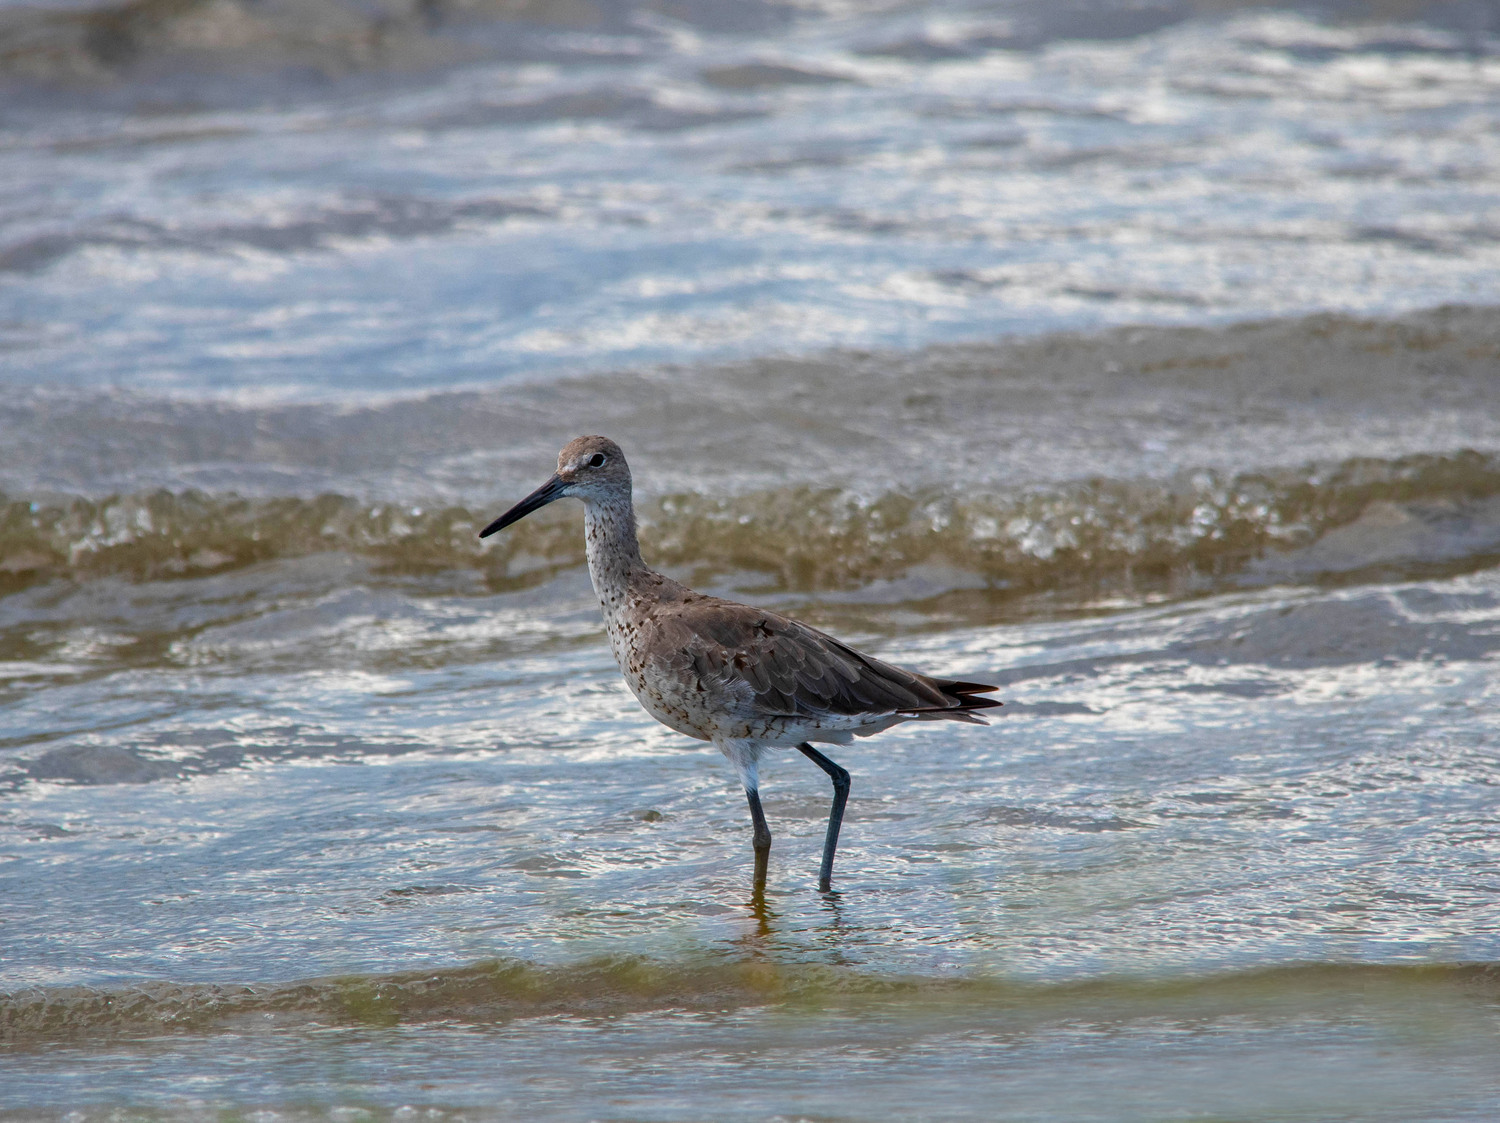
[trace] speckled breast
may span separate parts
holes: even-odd
[[[667,727],[696,739],[707,740],[724,735],[717,727],[719,723],[701,702],[702,697],[695,684],[684,681],[666,667],[650,663],[630,641],[638,635],[634,630],[621,625],[617,618],[606,610],[606,620],[612,653],[627,685],[645,710]]]

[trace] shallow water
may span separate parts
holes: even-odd
[[[994,730],[914,727],[841,752],[857,775],[834,904],[811,886],[827,793],[797,757],[771,769],[764,796],[780,835],[765,948],[785,957],[912,973],[977,970],[1048,979],[1121,971],[1201,970],[1294,961],[1490,960],[1496,953],[1492,662],[1500,591],[1489,573],[1447,581],[1321,592],[1278,590],[1055,623],[923,634],[873,645],[894,660],[1000,681],[1014,709]],[[77,984],[163,978],[241,981],[452,963],[502,952],[542,963],[584,954],[731,950],[757,931],[743,904],[746,815],[722,760],[638,715],[605,650],[567,635],[518,655],[472,649],[476,630],[504,636],[513,626],[484,600],[408,599],[403,618],[357,584],[285,621],[286,607],[200,626],[162,665],[52,674],[48,689],[12,704],[37,749],[4,808],[13,860],[47,873],[12,883],[6,976],[18,984]],[[59,962],[53,936],[58,895],[72,902],[69,956]]]
[[[106,1117],[99,1108],[127,1090],[138,1107],[123,1117],[201,1118],[217,1093],[246,1106],[274,1104],[277,1118],[502,1118],[523,1110],[563,1119],[773,1118],[1070,1119],[1152,1120],[1166,1117],[1389,1120],[1490,1118],[1497,1089],[1493,1065],[1494,979],[1471,972],[1324,968],[1167,985],[1084,985],[1057,992],[999,985],[906,987],[899,995],[840,979],[793,979],[782,992],[762,973],[759,1003],[705,1011],[677,999],[673,1009],[636,1012],[549,1014],[494,1024],[465,1024],[465,1017],[415,1030],[366,1017],[366,1024],[269,1033],[238,1025],[214,1037],[177,1037],[87,1050],[65,1045],[13,1058],[11,1087],[35,1095],[43,1080],[110,1085],[114,1094],[80,1091],[81,1117]],[[172,1081],[187,1066],[199,1077],[192,1085]],[[329,1113],[312,1106],[331,1101],[346,1105]]]
[[[1488,1118],[1496,1104],[1494,971],[1403,975],[1398,965],[1497,961],[1495,674],[1500,598],[1495,569],[1429,580],[1270,588],[978,628],[919,624],[923,607],[790,603],[897,661],[1001,682],[1009,707],[993,729],[910,727],[836,754],[856,776],[832,898],[813,891],[827,791],[795,755],[769,767],[763,791],[777,838],[765,907],[747,895],[748,824],[730,772],[718,755],[654,726],[632,703],[600,642],[584,577],[575,569],[521,593],[417,591],[327,553],[194,580],[39,585],[6,598],[7,632],[46,649],[8,665],[13,743],[0,829],[5,865],[6,1089],[17,1107],[120,1105],[187,1116],[226,1103],[319,1115],[327,1106],[505,1111],[529,1102],[560,1118],[695,1118],[720,1093],[737,1119],[789,1112],[969,1118],[989,1096],[1015,1097],[1007,1118],[1141,1118],[1248,1103],[1292,1118]],[[1270,964],[1383,964],[1370,975],[1257,975]]]
[[[332,15],[292,75],[276,36],[325,8],[272,9],[223,82],[204,77],[233,27],[228,4],[131,26],[135,55],[51,53],[44,83],[0,49],[0,303],[0,1118],[745,1118],[1487,1120],[1498,1115],[1500,500],[1500,312],[1496,312],[1497,58],[1489,25],[1433,8],[1424,23],[1322,25],[1298,13],[993,9],[652,14],[625,6],[516,33],[392,19],[387,55],[350,63]],[[749,815],[726,762],[640,712],[612,665],[583,563],[578,512],[561,504],[481,544],[475,531],[543,478],[563,440],[590,430],[620,439],[635,469],[646,556],[696,586],[798,615],[894,662],[998,684],[1006,705],[990,728],[918,723],[833,753],[855,777],[831,896],[815,893],[827,780],[795,754],[768,763],[762,790],[776,840],[765,901],[749,896]]]

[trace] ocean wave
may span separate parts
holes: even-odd
[[[857,1002],[904,1003],[929,1011],[958,1007],[997,1008],[1023,1020],[1083,1017],[1098,1021],[1208,1014],[1216,1008],[1273,1010],[1294,1003],[1326,1013],[1345,1005],[1409,1001],[1426,994],[1490,1004],[1500,997],[1500,965],[1307,963],[1184,977],[1108,976],[1057,983],[1015,981],[1002,978],[892,975],[840,967],[721,957],[669,961],[637,956],[617,956],[552,967],[519,960],[492,960],[455,968],[253,985],[152,982],[128,986],[33,988],[0,995],[0,1044],[21,1048],[53,1042],[235,1029],[266,1029],[308,1024],[385,1026],[436,1022],[483,1024],[523,1017],[565,1014],[597,1016],[658,1009],[724,1009],[774,1004],[816,1008]]]
[[[159,76],[185,70],[304,69],[327,78],[365,70],[406,70],[463,61],[482,54],[464,33],[488,22],[513,23],[544,29],[618,27],[618,14],[591,0],[502,0],[452,5],[435,0],[398,0],[373,8],[340,0],[315,0],[293,4],[211,3],[206,0],[127,0],[59,10],[25,8],[0,14],[0,77],[51,83],[98,84],[129,75]]]
[[[37,235],[0,248],[0,273],[37,272],[74,253],[91,248],[109,247],[129,250],[164,249],[209,254],[228,254],[247,250],[280,253],[320,251],[346,239],[415,238],[446,233],[468,223],[495,224],[514,219],[538,220],[552,217],[551,210],[523,201],[478,198],[454,203],[390,196],[350,200],[340,206],[315,208],[293,219],[263,223],[222,224],[193,230],[173,229],[156,222],[112,216],[90,229]]]
[[[850,589],[919,572],[952,571],[997,590],[1025,593],[1082,586],[1201,588],[1223,579],[1298,581],[1369,572],[1407,574],[1491,564],[1500,548],[1500,457],[1471,452],[1357,460],[1234,475],[1205,471],[1164,481],[1087,480],[1011,494],[932,489],[864,496],[846,489],[796,486],[723,496],[682,493],[646,500],[640,512],[644,549],[654,562],[704,580],[719,574],[755,573],[776,588],[793,592]],[[206,574],[268,561],[336,550],[370,559],[390,573],[417,574],[464,568],[480,570],[492,588],[516,587],[583,563],[583,539],[569,503],[531,518],[486,543],[476,533],[497,512],[454,505],[375,504],[342,495],[261,498],[165,490],[107,497],[0,498],[0,590],[52,578],[153,580]]]
[[[207,76],[221,86],[227,76],[262,72],[330,79],[366,72],[412,73],[489,58],[595,62],[630,58],[668,43],[659,6],[638,0],[389,0],[374,6],[351,0],[310,0],[269,4],[238,0],[83,0],[77,3],[0,6],[0,82],[95,88],[130,80]],[[918,64],[972,58],[997,50],[1036,50],[1061,40],[1123,40],[1151,34],[1196,17],[1217,18],[1258,4],[1217,0],[1146,4],[1104,0],[1075,0],[1043,7],[1001,1],[930,28],[913,28],[911,19],[875,20],[856,36],[857,54]],[[1251,37],[1246,44],[1311,63],[1356,53],[1480,57],[1495,49],[1486,26],[1450,3],[1416,1],[1397,8],[1352,0],[1338,9],[1295,3],[1284,5],[1350,24],[1312,35]],[[711,0],[680,0],[670,6],[669,19],[702,32],[739,34],[777,30],[828,15],[848,19],[842,6],[767,0],[727,5]],[[751,61],[706,69],[703,81],[737,91],[828,80],[828,75],[791,66]],[[1359,25],[1393,16],[1427,26]]]
[[[254,3],[244,0],[86,0],[67,4],[25,4],[0,12],[0,76],[54,82],[102,82],[134,72],[157,76],[176,70],[299,67],[325,77],[369,70],[408,70],[497,56],[597,58],[640,51],[640,40],[660,39],[660,8],[635,0],[388,0],[374,6],[349,0],[301,0],[297,3]],[[1133,39],[1201,15],[1218,16],[1258,4],[1203,0],[1158,4],[1121,3],[1117,0],[1072,0],[1044,7],[1003,2],[948,20],[938,34],[900,23],[876,32],[861,54],[923,63],[970,57],[997,49],[1036,49],[1061,39]],[[1387,6],[1355,0],[1336,9],[1310,4],[1285,4],[1357,21],[1396,16],[1429,24],[1420,31],[1379,25],[1305,39],[1264,39],[1256,44],[1314,62],[1349,51],[1476,55],[1491,43],[1470,16],[1441,1]],[[703,31],[763,31],[826,13],[847,16],[841,5],[760,0],[728,6],[710,0],[684,0],[669,7],[670,19]],[[742,80],[805,81],[794,68],[751,64],[731,68],[732,88],[745,88]],[[583,41],[568,52],[568,33]],[[612,53],[606,36],[620,37]]]

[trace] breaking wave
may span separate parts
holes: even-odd
[[[406,72],[483,58],[616,59],[640,52],[642,44],[666,39],[662,17],[702,32],[750,32],[781,27],[820,14],[844,15],[843,6],[812,1],[748,0],[730,6],[714,0],[679,0],[667,6],[638,0],[389,0],[377,5],[341,0],[310,0],[278,5],[242,0],[83,0],[66,4],[26,4],[0,11],[0,78],[65,85],[100,85],[126,77],[159,77],[188,72],[244,72],[262,68],[307,72],[325,79],[365,71]],[[1060,39],[1117,40],[1149,34],[1187,19],[1258,6],[1237,0],[1192,0],[1170,3],[1122,3],[1117,0],[1071,0],[1043,6],[1002,2],[977,9],[987,20],[951,20],[941,36],[897,30],[863,46],[867,56],[926,62],[966,58],[996,49],[1034,49]],[[1283,4],[1356,21],[1397,16],[1460,32],[1460,36],[1400,34],[1380,25],[1357,37],[1354,49],[1380,52],[1479,55],[1490,43],[1480,33],[1487,25],[1464,5],[1418,2],[1395,5],[1349,0],[1340,5]],[[795,68],[751,65],[724,68],[723,80],[738,87],[804,81]],[[1306,49],[1319,58],[1340,48],[1320,44]]]
[[[35,988],[0,995],[0,1045],[22,1048],[60,1041],[234,1029],[277,1028],[301,1024],[386,1026],[437,1021],[480,1024],[522,1017],[564,1014],[595,1016],[664,1009],[721,1009],[772,1004],[824,1006],[863,1001],[914,1003],[926,1009],[959,1006],[1002,1008],[1021,1019],[1075,1015],[1101,1021],[1225,1008],[1304,1006],[1327,1012],[1350,1003],[1403,1002],[1434,991],[1487,1004],[1500,997],[1500,974],[1494,964],[1297,964],[1194,977],[1102,977],[1062,983],[1025,982],[993,977],[942,977],[889,975],[822,965],[776,963],[765,959],[708,958],[675,962],[620,955],[563,966],[544,966],[520,960],[491,960],[457,968],[252,985],[151,982],[132,986]]]
[[[1391,459],[1352,459],[1328,465],[1233,475],[1204,472],[1162,481],[1089,480],[1013,494],[928,490],[865,496],[843,489],[797,486],[719,497],[687,493],[647,500],[640,511],[644,550],[653,561],[703,580],[718,574],[759,574],[769,584],[788,591],[846,590],[924,570],[951,570],[996,589],[1030,592],[1081,586],[1189,586],[1230,578],[1286,580],[1381,570],[1418,573],[1491,564],[1500,551],[1500,458],[1472,451]],[[514,587],[583,563],[583,541],[571,503],[547,510],[483,544],[476,532],[498,512],[459,506],[379,505],[341,495],[260,498],[166,490],[101,498],[0,499],[0,590],[56,578],[154,580],[202,574],[334,550],[369,558],[387,572],[413,574],[463,568],[478,570],[493,588]]]

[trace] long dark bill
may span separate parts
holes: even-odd
[[[564,482],[555,474],[541,486],[491,523],[480,532],[479,537],[485,538],[518,521],[527,515],[561,497],[565,486]]]

